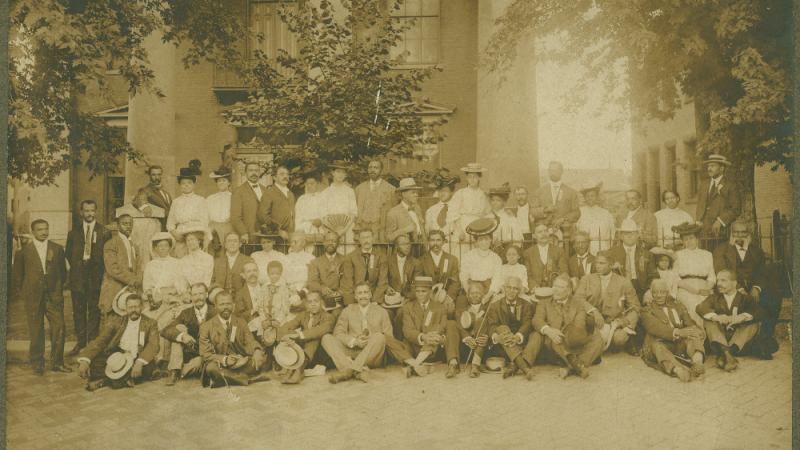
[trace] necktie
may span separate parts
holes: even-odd
[[[170,203],[170,199],[167,193],[164,191],[160,189],[159,188],[159,192],[160,194],[163,198],[166,205],[169,205]]]
[[[364,253],[362,254],[365,264],[365,275],[364,279],[366,282],[369,278],[370,260],[370,253]]]
[[[261,199],[262,194],[260,189],[258,185],[257,184],[255,185],[251,185],[251,187],[253,190],[258,200],[260,201]]]
[[[91,226],[87,224],[85,232],[85,239],[83,253],[83,260],[86,261],[90,259],[91,253],[91,234],[90,229],[91,231]]]
[[[584,274],[588,273],[587,269],[586,264],[587,257],[585,256],[583,257],[577,257],[579,258],[579,262],[581,266],[584,273]]]
[[[439,213],[437,217],[437,223],[440,228],[443,228],[446,224],[446,220],[448,209],[448,204],[444,203],[443,207],[441,208]]]

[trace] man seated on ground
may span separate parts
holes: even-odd
[[[217,314],[200,325],[199,344],[199,351],[204,363],[203,375],[201,381],[203,386],[215,388],[232,385],[247,385],[254,382],[270,380],[266,374],[259,374],[260,370],[266,361],[266,357],[261,346],[249,331],[246,320],[233,315],[234,305],[233,298],[229,292],[224,291],[217,294],[215,298],[215,307]]]
[[[503,289],[504,298],[490,305],[486,317],[486,332],[490,339],[492,344],[502,348],[502,353],[508,358],[509,363],[504,369],[503,378],[512,377],[519,369],[523,372],[527,380],[531,380],[533,375],[531,368],[532,360],[528,360],[523,352],[524,345],[528,342],[532,329],[531,322],[535,306],[519,297],[522,286],[522,282],[518,277],[512,276],[506,279]]]
[[[480,376],[480,366],[488,341],[488,337],[485,330],[482,326],[489,304],[482,302],[484,294],[483,284],[478,283],[471,283],[468,287],[468,293],[457,296],[455,308],[455,320],[447,321],[447,345],[451,347],[447,351],[450,366],[457,364],[461,356],[466,356],[466,362],[469,366],[469,377],[474,378]],[[449,379],[456,374],[448,370],[446,375]],[[450,335],[459,337],[456,339],[449,339]]]
[[[411,351],[407,359],[402,360],[406,377],[411,377],[413,373],[422,377],[427,373],[420,367],[428,358],[440,356],[445,346],[446,339],[455,337],[446,335],[447,312],[442,302],[432,301],[431,290],[433,283],[432,277],[417,276],[414,281],[415,300],[405,304],[402,309],[404,342],[408,345]],[[455,375],[459,370],[457,355],[453,354],[447,354],[447,359],[450,363],[448,368],[447,377],[449,378]],[[452,344],[446,348],[451,351]],[[413,359],[412,355],[417,355]]]
[[[296,384],[303,380],[303,368],[307,367],[312,368],[318,360],[318,351],[322,337],[331,332],[334,326],[334,317],[322,308],[322,295],[316,291],[310,291],[306,297],[306,310],[298,314],[292,319],[279,328],[277,334],[278,339],[282,341],[291,340],[301,345],[306,356],[304,366],[298,369],[288,370],[282,382],[288,384]]]
[[[642,325],[646,334],[642,351],[642,357],[647,364],[658,369],[671,376],[675,376],[685,383],[704,373],[704,347],[705,333],[698,327],[690,316],[685,306],[670,296],[668,285],[664,280],[655,279],[651,282],[650,291],[653,297],[652,302],[643,308],[641,314]],[[691,370],[686,367],[683,362],[690,364]]]
[[[202,283],[196,283],[189,289],[192,302],[192,307],[185,309],[167,326],[161,332],[161,336],[169,342],[170,347],[168,368],[169,374],[165,385],[171,386],[175,384],[178,379],[182,379],[198,371],[202,365],[202,359],[199,354],[198,342],[200,326],[215,315],[214,307],[208,304],[208,294],[206,286]]]
[[[112,388],[132,387],[137,383],[150,379],[155,366],[153,362],[159,350],[159,339],[157,323],[153,320],[142,315],[142,300],[137,294],[122,294],[126,296],[124,300],[126,315],[119,320],[109,320],[101,330],[100,335],[86,346],[80,353],[77,359],[79,366],[78,373],[80,377],[89,380],[86,387],[90,392],[109,384]]]
[[[143,316],[155,320],[160,334],[170,323],[176,319],[183,310],[191,308],[189,289],[183,293],[179,293],[174,286],[167,286],[155,289],[150,296],[150,302],[145,301],[142,313]],[[170,360],[170,353],[171,349],[170,342],[163,337],[159,337],[159,351],[155,359],[156,362],[154,375],[159,378],[166,374],[165,370]],[[201,284],[205,288],[205,284],[201,282],[196,284]]]
[[[326,334],[322,339],[322,346],[334,362],[339,372],[329,376],[329,381],[333,384],[355,378],[363,382],[368,381],[364,370],[382,365],[384,352],[387,346],[397,359],[403,361],[408,353],[401,342],[393,338],[393,328],[386,310],[371,301],[372,293],[369,284],[360,281],[354,288],[354,292],[356,303],[349,304],[340,314],[332,334]]]
[[[539,301],[533,320],[533,328],[537,331],[532,336],[526,350],[529,361],[536,361],[542,346],[552,355],[554,355],[567,366],[559,369],[559,376],[563,379],[574,373],[585,379],[589,375],[588,367],[598,359],[603,351],[603,341],[594,324],[603,324],[603,317],[596,308],[581,298],[572,295],[570,279],[564,276],[560,276],[554,280],[552,290],[537,290]]]
[[[635,335],[639,316],[640,303],[635,290],[631,282],[622,276],[611,271],[611,264],[607,255],[601,254],[595,258],[596,273],[585,275],[580,281],[574,295],[579,298],[588,302],[599,310],[605,321],[601,324],[597,324],[603,338],[605,348],[614,351],[625,349],[631,353],[635,353],[634,345],[631,341],[631,336]]]
[[[757,321],[761,319],[762,313],[760,305],[750,296],[737,290],[737,279],[735,273],[729,270],[720,270],[717,275],[717,293],[713,293],[697,306],[696,313],[704,319],[705,331],[712,351],[717,355],[716,365],[726,371],[732,371],[736,369],[739,363],[735,355],[739,354],[750,341],[755,337],[759,330],[759,325]]]

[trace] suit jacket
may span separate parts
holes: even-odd
[[[430,252],[425,252],[420,261],[419,269],[420,275],[433,278],[433,284],[444,283],[448,294],[451,298],[456,299],[461,288],[459,262],[455,256],[442,251],[442,256],[439,262],[436,266]]]
[[[748,313],[752,315],[754,320],[762,320],[764,313],[761,307],[755,299],[749,295],[745,295],[739,292],[736,293],[730,309],[728,307],[723,294],[715,292],[697,305],[696,312],[700,317],[704,317],[707,313],[713,313],[725,315],[732,315],[733,308],[737,308],[737,314]]]
[[[640,232],[640,239],[642,240],[650,246],[653,246],[657,244],[657,233],[658,229],[657,220],[654,214],[647,210],[642,206],[633,214],[632,218],[639,228]],[[616,217],[616,225],[618,229],[621,225],[621,223],[628,215],[628,210],[623,210],[623,212]]]
[[[541,333],[543,326],[548,326],[563,331],[570,325],[579,330],[585,330],[587,314],[593,314],[596,320],[602,320],[596,308],[584,300],[574,296],[568,299],[562,307],[552,298],[539,302],[532,321],[532,325],[535,330]]]
[[[258,212],[260,208],[260,203],[255,193],[248,183],[246,182],[233,190],[231,198],[231,205],[230,218],[231,224],[238,235],[248,234],[252,240],[253,235],[259,231]],[[259,188],[262,192],[262,201],[263,201],[266,189],[259,184]]]
[[[199,339],[200,325],[196,315],[194,305],[182,310],[176,319],[174,320],[161,331],[161,336],[170,341],[177,342],[177,338],[182,332],[177,329],[177,325],[184,325],[187,329],[187,333],[195,339]],[[203,324],[216,315],[213,305],[208,305],[203,322]]]
[[[222,361],[226,355],[236,354],[244,356],[252,356],[256,350],[263,350],[262,346],[258,343],[248,328],[247,322],[242,318],[232,315],[230,319],[230,334],[227,334],[218,314],[200,325],[199,344],[199,352],[205,364],[215,361],[222,365]],[[230,338],[231,334],[234,338],[232,343]]]
[[[553,204],[551,186],[547,183],[536,190],[531,200],[531,213],[535,219],[535,223],[544,223],[549,226],[559,219],[563,219],[568,223],[575,223],[580,217],[580,213],[578,195],[576,191],[562,183],[556,204]],[[554,211],[548,214],[544,212],[544,207],[554,207]]]
[[[385,227],[386,214],[395,202],[395,187],[383,180],[378,185],[374,192],[370,190],[370,180],[360,183],[355,189],[355,192],[358,210],[357,215],[357,220],[361,226],[376,225],[379,231],[383,231]],[[385,236],[375,236],[378,241],[384,240]]]
[[[370,264],[369,271],[366,265],[360,249],[357,249],[345,256],[343,264],[343,274],[341,280],[341,290],[345,304],[350,304],[355,302],[354,293],[354,288],[357,283],[366,280],[372,288],[373,294],[372,301],[382,303],[384,298],[388,280],[388,273],[387,260],[385,255],[373,249],[370,259]]]
[[[424,215],[418,204],[411,207],[417,216],[420,227],[419,233],[415,232],[404,233],[402,230],[407,227],[413,227],[415,226],[408,209],[406,209],[405,205],[401,202],[389,210],[386,216],[386,227],[385,229],[386,237],[391,243],[397,237],[403,234],[407,234],[412,242],[424,242],[426,238]]]
[[[568,271],[567,261],[563,250],[559,247],[552,244],[548,244],[548,248],[547,265],[543,264],[541,260],[538,245],[534,245],[523,252],[523,263],[526,267],[528,275],[528,285],[531,290],[536,287],[551,286],[553,274],[561,274],[566,275]]]
[[[134,254],[132,258],[133,262],[133,267],[129,266],[128,261],[127,250],[118,232],[116,233],[104,244],[104,262],[105,270],[100,293],[99,306],[100,312],[110,312],[112,309],[112,302],[119,290],[128,285],[133,285],[136,281],[141,282],[143,274],[139,262],[139,258],[140,252],[132,242],[130,243]]]
[[[396,291],[401,293],[402,297],[409,298],[412,293],[412,287],[413,281],[419,271],[418,264],[420,263],[410,255],[406,256],[406,259],[403,270],[405,283],[401,283],[401,278],[398,261],[396,253],[392,253],[388,259],[387,285]]]
[[[631,281],[637,293],[644,293],[649,287],[649,275],[656,271],[652,258],[652,254],[639,243],[635,248],[634,256],[636,263],[636,270],[637,278]],[[625,271],[627,255],[623,244],[619,243],[606,252],[612,265],[616,263],[620,265],[621,271],[621,275],[625,277]]]
[[[722,245],[718,245],[714,251],[714,269],[718,272],[723,269],[734,270],[737,276],[739,286],[749,290],[754,286],[758,286],[763,289],[771,288],[765,281],[765,274],[766,262],[764,254],[762,250],[751,242],[747,249],[744,260],[741,259],[735,245],[729,243]]]
[[[27,302],[38,304],[46,291],[48,297],[47,301],[59,303],[63,303],[63,291],[66,274],[66,267],[63,247],[49,240],[47,244],[46,263],[47,274],[44,273],[40,259],[33,242],[26,243],[15,255],[12,271],[12,282],[11,290],[13,298],[23,299]]]
[[[586,274],[583,267],[580,262],[576,254],[572,253],[567,260],[567,267],[568,275],[572,278],[576,278],[579,280]],[[587,260],[590,267],[589,268],[590,273],[594,273],[595,269],[594,264],[595,256],[588,252],[587,253]]]
[[[221,287],[230,292],[235,298],[238,291],[245,283],[242,274],[244,265],[249,262],[253,262],[252,258],[241,253],[237,255],[232,268],[229,268],[227,256],[224,252],[221,256],[215,258],[213,271],[211,285]]]
[[[523,337],[523,342],[528,339],[528,336],[532,330],[532,320],[536,306],[520,298],[516,300],[515,312],[512,313],[510,308],[507,303],[505,297],[491,304],[488,310],[485,327],[487,335],[492,336],[496,331],[497,327],[504,325],[508,326],[513,334],[520,333]]]
[[[309,290],[322,292],[324,286],[334,291],[340,291],[345,257],[336,252],[332,261],[324,254],[312,260],[309,265],[307,287]]]
[[[333,335],[345,345],[350,346],[352,341],[363,332],[362,317],[360,307],[356,302],[345,307],[339,316],[334,329]],[[373,303],[367,306],[367,328],[370,333],[381,333],[385,336],[389,337],[393,337],[393,328],[388,313],[384,308]]]
[[[168,217],[171,204],[173,199],[166,189],[162,189],[160,190],[151,185],[147,185],[147,186],[140,188],[139,192],[145,192],[147,197],[147,202],[164,210],[164,215],[158,219],[161,223],[162,230],[166,230],[166,218]]]
[[[668,297],[664,305],[659,306],[652,302],[648,305],[642,308],[641,315],[641,322],[646,333],[658,339],[670,341],[676,340],[673,334],[673,330],[696,326],[687,309],[683,304],[670,297]],[[665,315],[664,307],[669,313]]]
[[[429,299],[427,312],[425,312],[417,300],[405,303],[402,308],[403,316],[402,325],[403,335],[405,339],[419,345],[419,334],[433,332],[444,335],[447,323],[447,312],[443,304]]]
[[[723,176],[717,189],[710,193],[709,191],[711,180],[707,180],[700,187],[698,191],[698,199],[695,216],[698,221],[702,222],[704,231],[709,232],[714,222],[719,218],[723,223],[725,227],[729,227],[741,213],[741,197],[740,190],[737,184],[727,176]]]
[[[641,306],[635,290],[631,282],[618,274],[612,272],[606,290],[602,292],[601,276],[597,273],[586,275],[580,281],[574,295],[577,298],[585,300],[598,309],[608,323],[617,318],[625,318],[630,327],[634,328],[637,323]]]
[[[68,233],[65,251],[67,260],[70,266],[69,273],[69,284],[72,291],[79,292],[90,291],[99,292],[103,277],[104,268],[103,257],[103,248],[108,235],[107,231],[102,224],[95,222],[91,239],[90,258],[84,263],[83,258],[83,253],[85,241],[85,235],[83,229],[83,221]]]
[[[280,339],[285,335],[293,332],[298,329],[302,331],[303,336],[297,340],[300,342],[306,342],[315,340],[319,340],[326,334],[330,333],[334,327],[334,319],[331,314],[321,309],[319,313],[312,319],[310,314],[307,310],[299,313],[293,318],[277,329],[277,338]]]
[[[236,293],[234,299],[234,315],[248,321],[254,316],[258,314],[258,311],[253,310],[253,300],[250,294],[250,291],[244,283]]]
[[[114,352],[120,351],[119,346],[122,337],[128,323],[128,317],[126,316],[116,320],[110,320],[101,330],[99,336],[90,342],[80,353],[79,358],[95,359],[99,355],[109,355]],[[142,315],[140,318],[137,359],[141,359],[148,363],[152,362],[159,352],[159,338],[158,325],[155,320]]]
[[[295,198],[294,194],[290,190],[287,197],[282,193],[279,188],[274,185],[270,185],[265,191],[261,201],[258,207],[257,219],[259,223],[274,223],[280,231],[293,232],[295,227],[294,222]]]

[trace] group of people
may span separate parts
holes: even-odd
[[[269,188],[259,184],[265,170],[256,162],[245,165],[245,182],[231,192],[232,172],[223,168],[212,172],[219,191],[205,199],[193,191],[200,171],[192,163],[177,174],[180,194],[174,198],[161,186],[162,167],[148,168],[150,183],[138,191],[132,204],[119,209],[112,228],[96,222],[97,204],[89,199],[80,204],[81,223],[70,231],[65,248],[48,240],[49,224],[40,218],[31,223],[32,240],[17,253],[12,267],[12,294],[24,299],[30,338],[30,362],[36,374],[44,372],[44,317],[50,322],[51,370],[71,373],[64,359],[63,289],[71,290],[77,344],[67,355],[76,358],[79,375],[88,380],[87,388],[120,387],[164,377],[168,386],[197,374],[204,386],[220,387],[268,380],[272,368],[283,383],[296,383],[335,367],[328,381],[369,380],[369,369],[396,361],[408,377],[428,375],[431,361],[446,362],[448,379],[465,369],[472,378],[489,371],[532,379],[535,365],[549,362],[559,365],[559,375],[585,377],[606,351],[623,350],[686,382],[703,374],[706,351],[714,353],[718,367],[732,372],[745,349],[766,359],[776,350],[772,336],[780,302],[765,270],[765,258],[746,223],[735,221],[739,214],[734,182],[723,177],[728,160],[712,154],[705,163],[711,180],[707,191],[701,190],[697,219],[677,208],[677,193],[664,192],[666,207],[655,216],[642,208],[639,192],[627,192],[627,211],[616,219],[598,203],[601,185],[582,189],[583,207],[576,191],[561,182],[562,164],[549,165],[549,182],[536,191],[530,204],[524,187],[514,190],[515,207],[506,206],[512,191],[506,186],[485,192],[479,185],[485,168],[473,162],[462,168],[468,185],[456,191],[457,178],[438,177],[437,202],[423,213],[418,201],[419,185],[411,178],[401,179],[397,188],[381,178],[383,167],[379,160],[368,163],[369,179],[353,189],[347,182],[347,164],[332,163],[331,181],[323,190],[318,175],[305,176],[305,194],[294,200],[287,167],[276,166]],[[345,253],[343,243],[356,243],[353,251]]]

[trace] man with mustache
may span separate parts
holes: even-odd
[[[215,315],[214,306],[208,304],[208,289],[203,283],[196,283],[191,287],[190,292],[192,307],[184,309],[179,313],[178,317],[161,331],[161,336],[170,342],[170,347],[168,368],[169,374],[166,384],[172,386],[180,379],[184,378],[199,370],[202,364],[198,346],[200,326]]]

